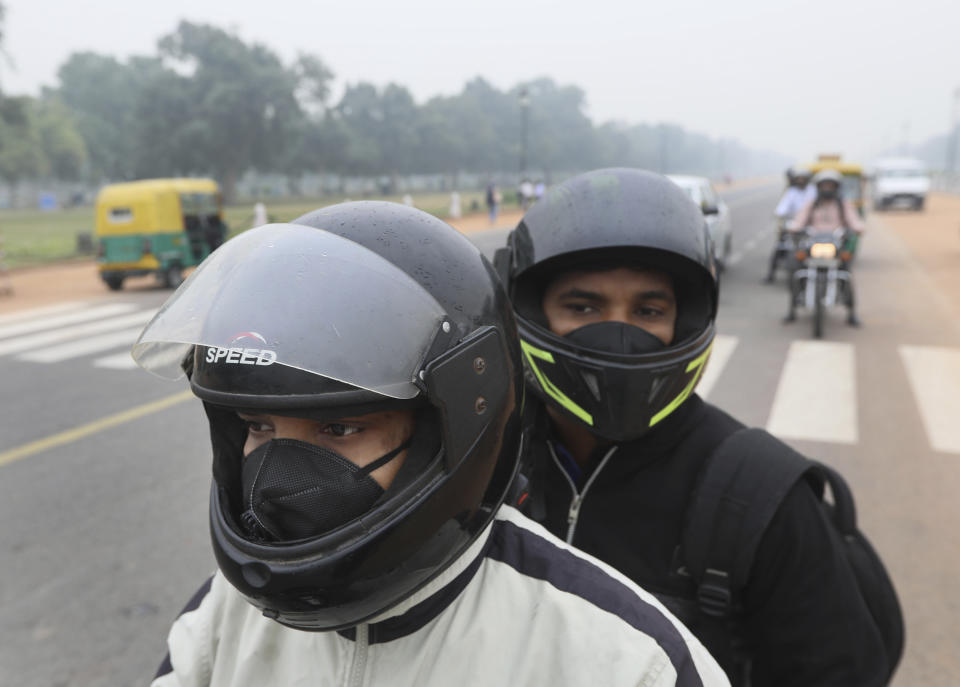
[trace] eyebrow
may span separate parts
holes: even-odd
[[[570,298],[577,298],[597,302],[606,300],[606,297],[598,293],[584,290],[576,287],[573,287],[557,295],[559,299]],[[673,302],[674,298],[672,294],[664,290],[655,289],[641,292],[635,295],[640,299],[644,300],[651,299],[657,299],[669,302]]]

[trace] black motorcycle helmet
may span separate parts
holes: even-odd
[[[664,176],[636,169],[603,169],[579,175],[556,187],[524,216],[496,260],[512,299],[517,317],[528,384],[547,404],[579,422],[597,436],[613,441],[632,440],[642,435],[676,409],[692,392],[707,362],[714,337],[718,289],[716,268],[704,216],[683,190]],[[674,338],[663,350],[647,353],[613,353],[579,345],[566,336],[558,336],[549,329],[542,305],[544,291],[554,277],[571,270],[610,269],[623,266],[660,270],[673,278],[678,307]]]
[[[305,630],[331,630],[353,626],[382,614],[427,584],[463,553],[492,519],[515,472],[520,449],[521,362],[510,305],[490,264],[465,238],[443,222],[418,210],[393,203],[351,202],[319,210],[288,224],[267,225],[241,234],[213,253],[165,304],[134,346],[134,356],[144,368],[171,377],[182,363],[196,395],[203,400],[210,424],[214,457],[209,522],[215,554],[224,576],[255,606],[284,625]],[[415,408],[417,426],[400,473],[369,511],[330,531],[296,540],[270,543],[250,537],[239,521],[240,471],[246,427],[237,417],[236,410],[327,419],[393,408]]]

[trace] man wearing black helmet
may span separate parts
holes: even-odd
[[[171,630],[168,653],[153,686],[341,684],[388,685],[724,685],[727,679],[697,640],[650,596],[608,567],[566,546],[503,503],[521,454],[521,355],[508,301],[490,265],[469,242],[444,223],[415,209],[388,203],[340,204],[302,217],[294,224],[261,226],[228,242],[203,263],[146,328],[133,349],[140,366],[169,377],[184,369],[209,418],[213,450],[210,529],[219,570],[188,605]]]
[[[884,682],[881,640],[860,597],[853,573],[811,489],[800,483],[790,490],[762,538],[746,587],[733,590],[736,606],[721,608],[723,618],[707,617],[696,597],[709,601],[713,588],[693,579],[682,549],[685,522],[704,464],[721,443],[744,426],[693,393],[709,357],[715,331],[717,280],[709,240],[700,211],[665,177],[637,170],[611,169],[578,175],[555,188],[526,214],[496,259],[515,306],[530,389],[543,401],[532,413],[533,438],[524,469],[532,484],[525,511],[568,542],[611,564],[656,595],[696,633],[737,685],[876,685]]]

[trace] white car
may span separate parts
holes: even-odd
[[[872,197],[874,210],[881,211],[898,204],[905,204],[917,210],[922,210],[931,185],[930,176],[923,161],[909,158],[889,158],[877,161],[873,171]]]
[[[669,179],[686,191],[691,200],[699,207],[704,214],[713,243],[715,257],[719,270],[723,270],[732,250],[732,235],[730,213],[728,208],[707,178],[697,176],[675,175],[668,175]]]

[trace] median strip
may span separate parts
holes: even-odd
[[[25,457],[63,445],[116,426],[165,409],[195,397],[192,392],[188,390],[108,416],[80,426],[4,451],[0,453],[0,466],[8,464]]]

